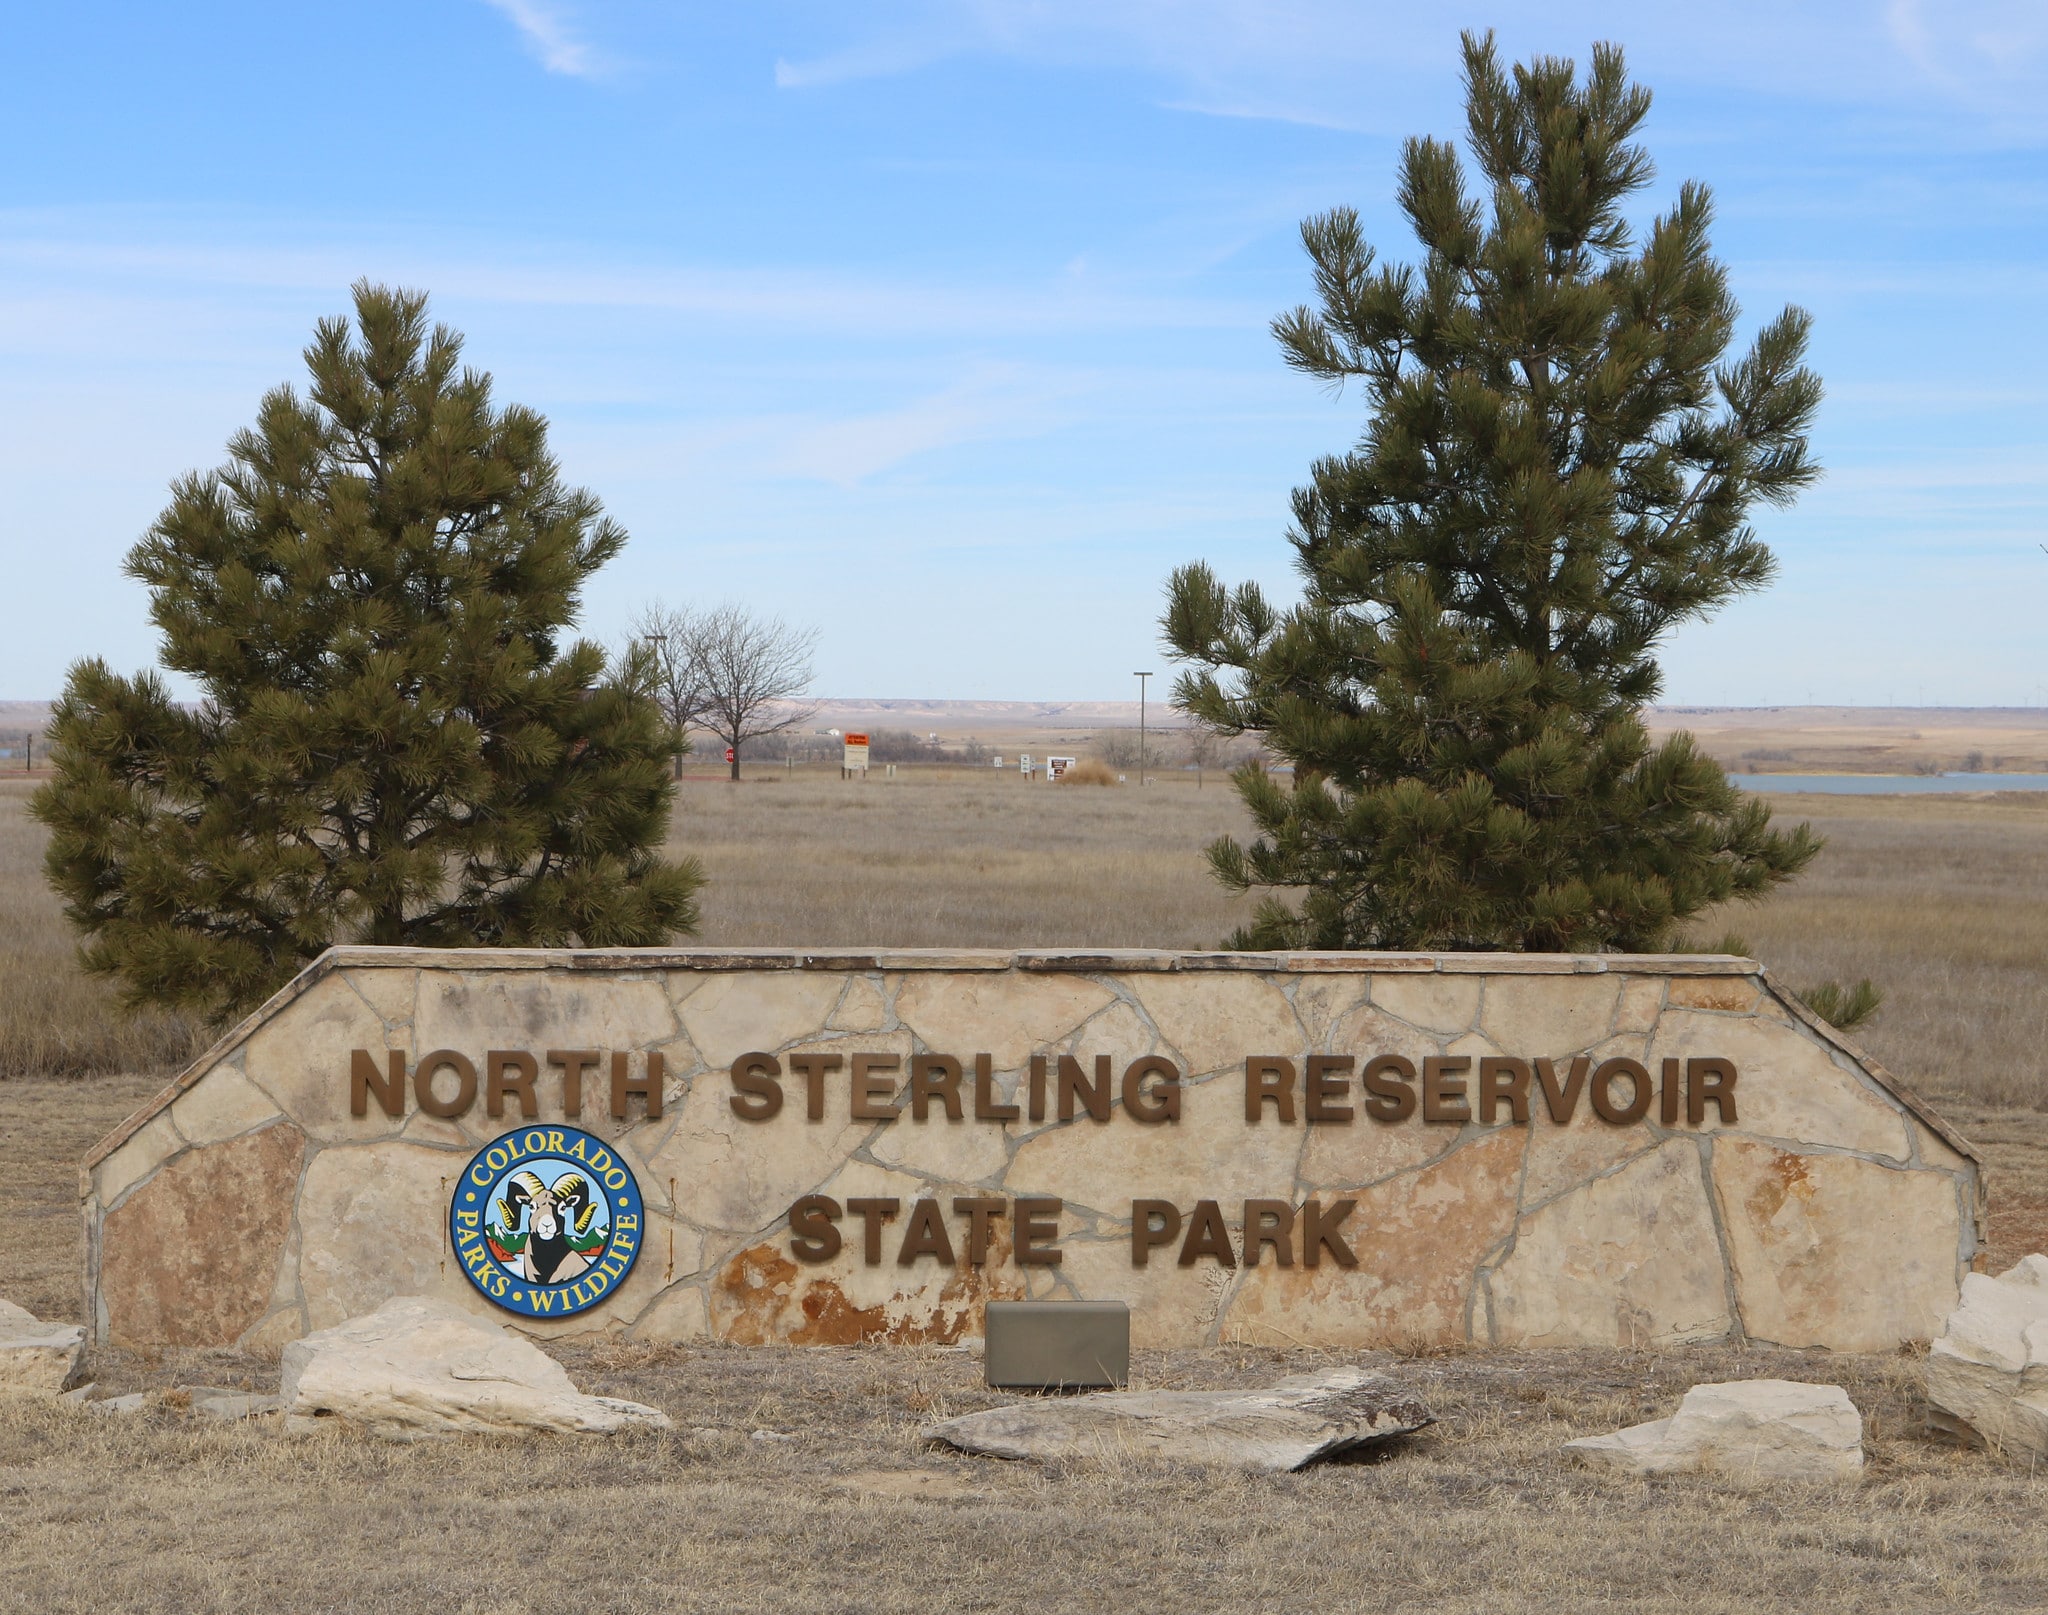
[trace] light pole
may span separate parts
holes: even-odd
[[[657,703],[663,706],[665,715],[671,716],[663,687],[666,683],[667,649],[666,636],[658,632],[646,632],[639,637],[650,647],[657,669]],[[672,777],[679,782],[682,777],[682,753],[680,749],[672,749]],[[678,747],[682,737],[680,731],[673,731],[672,736],[672,747]]]
[[[1140,738],[1141,742],[1140,761],[1140,786],[1146,785],[1146,758],[1147,754],[1146,735],[1146,703],[1147,681],[1153,674],[1149,671],[1140,671],[1133,674],[1140,680],[1141,713]]]

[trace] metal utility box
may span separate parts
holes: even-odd
[[[1130,1329],[1128,1304],[1118,1301],[989,1302],[985,1309],[985,1383],[991,1387],[1050,1389],[1124,1387],[1128,1382]]]

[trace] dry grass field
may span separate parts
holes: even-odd
[[[156,1392],[150,1412],[127,1421],[0,1401],[0,1611],[341,1611],[555,1615],[559,1611],[1072,1611],[1117,1598],[1169,1611],[1709,1611],[2016,1610],[2048,1607],[2047,1478],[1924,1437],[1914,1355],[1858,1357],[1754,1351],[1328,1354],[1386,1367],[1425,1394],[1442,1422],[1374,1460],[1273,1477],[1140,1464],[1013,1465],[925,1449],[916,1433],[925,1421],[991,1404],[974,1357],[950,1350],[664,1348],[623,1345],[557,1349],[582,1387],[663,1406],[679,1431],[599,1445],[553,1440],[394,1448],[337,1433],[286,1441],[270,1429],[197,1426],[176,1406],[181,1385],[275,1388],[276,1364],[220,1352],[94,1353],[88,1366],[102,1393]],[[1750,1488],[1704,1480],[1622,1481],[1576,1471],[1558,1450],[1563,1440],[1666,1414],[1689,1384],[1771,1375],[1843,1383],[1865,1416],[1870,1468],[1855,1486]],[[12,1189],[15,1237],[0,1245],[0,1293],[46,1316],[76,1316],[75,1154],[150,1091],[141,1078],[0,1083],[0,1176]],[[1316,1363],[1315,1354],[1224,1348],[1138,1355],[1137,1384],[1205,1388],[1255,1383]],[[2048,1179],[2039,1125],[1992,1151],[2037,1191]],[[757,1428],[794,1436],[787,1444],[750,1440]]]
[[[1703,938],[1736,931],[1779,979],[1798,989],[1822,980],[1870,977],[1887,990],[1885,1007],[1854,1035],[1885,1065],[1924,1093],[1996,1106],[2048,1109],[2048,792],[1974,797],[1773,796],[1773,811],[1780,822],[1810,821],[1828,845],[1806,876],[1761,905],[1736,905],[1693,928]]]
[[[1205,843],[1244,827],[1244,816],[1228,780],[1212,774],[1201,790],[1177,778],[1145,789],[1054,786],[991,770],[905,769],[895,778],[842,783],[833,769],[783,771],[762,766],[736,787],[722,779],[692,776],[682,785],[672,831],[673,850],[694,852],[707,866],[701,941],[715,945],[1069,946],[1215,947],[1247,908],[1214,885],[1200,854]]]
[[[46,834],[26,814],[30,783],[17,776],[0,779],[0,1077],[174,1068],[194,1051],[192,1029],[174,1017],[121,1015],[111,986],[85,977],[74,963],[75,937],[43,879],[41,860]]]
[[[2025,773],[2048,771],[2048,711],[2040,708],[1808,707],[1770,708],[1658,708],[1650,714],[1650,727],[1657,735],[1684,728],[1732,772],[1909,774],[1940,771]]]
[[[1377,1459],[1270,1477],[1142,1464],[1013,1465],[925,1450],[916,1432],[928,1419],[988,1404],[971,1355],[926,1349],[751,1350],[617,1346],[562,1350],[580,1385],[664,1406],[678,1431],[598,1445],[545,1441],[393,1448],[335,1433],[289,1441],[262,1427],[199,1427],[177,1408],[179,1384],[274,1384],[275,1364],[223,1353],[95,1354],[89,1368],[105,1390],[157,1392],[150,1413],[121,1421],[45,1406],[0,1406],[0,1610],[356,1610],[385,1612],[1095,1610],[1109,1600],[1168,1611],[1986,1611],[2048,1608],[2048,1479],[1924,1435],[1915,1359],[1760,1352],[1336,1355],[1385,1365],[1420,1388],[1442,1422]],[[1209,884],[1198,849],[1241,819],[1230,791],[1177,778],[1147,791],[1029,786],[1013,775],[918,772],[862,785],[766,769],[739,786],[693,778],[683,788],[674,840],[708,865],[703,941],[724,944],[1212,945],[1233,923],[1235,905]],[[1703,921],[1701,936],[1738,930],[1784,981],[1876,977],[1890,997],[1863,1040],[1983,1147],[1992,1165],[1992,1258],[2002,1266],[2048,1238],[2048,798],[1778,798],[1780,816],[1811,818],[1831,842],[1810,876],[1764,906]],[[0,1251],[0,1294],[51,1318],[79,1315],[75,1159],[146,1095],[181,1051],[177,1027],[129,1028],[69,964],[69,938],[35,875],[41,837],[0,786],[0,1171],[14,1216]],[[1840,1381],[1864,1412],[1871,1463],[1860,1484],[1819,1489],[1600,1478],[1568,1465],[1562,1440],[1668,1413],[1690,1383],[1766,1375]],[[1137,1379],[1154,1387],[1252,1384],[1307,1365],[1311,1355],[1222,1348],[1139,1357]]]
[[[1360,1352],[1414,1384],[1442,1421],[1377,1459],[1273,1476],[1114,1460],[1040,1468],[924,1450],[916,1432],[929,1419],[990,1404],[971,1355],[913,1348],[715,1349],[626,1346],[562,1351],[580,1384],[665,1406],[679,1429],[595,1446],[562,1439],[395,1448],[338,1434],[287,1440],[263,1428],[200,1428],[169,1407],[117,1422],[43,1406],[0,1412],[0,1609],[44,1611],[340,1611],[558,1615],[562,1611],[872,1612],[899,1615],[949,1611],[1380,1612],[1792,1612],[2025,1610],[2048,1604],[2048,1539],[2038,1523],[2048,1481],[1919,1437],[1910,1360],[1732,1352],[1449,1355],[1407,1362]],[[1557,1450],[1565,1438],[1667,1413],[1684,1387],[1699,1380],[1782,1375],[1841,1381],[1864,1412],[1871,1461],[1861,1482],[1820,1488],[1609,1479],[1572,1469]],[[1148,1387],[1212,1387],[1265,1382],[1317,1360],[1307,1353],[1220,1349],[1139,1355],[1134,1377]],[[105,1362],[118,1386],[236,1377],[241,1364]],[[759,1428],[795,1439],[752,1441]]]
[[[708,871],[702,941],[722,945],[989,945],[1214,947],[1244,911],[1209,879],[1199,849],[1216,836],[1246,827],[1233,791],[1213,778],[1204,790],[1175,775],[1146,790],[1027,785],[1017,777],[921,770],[862,784],[762,768],[737,787],[705,776],[683,784],[673,844],[702,856]],[[2048,792],[1987,796],[1772,798],[1779,820],[1812,822],[1829,846],[1805,877],[1769,901],[1703,917],[1691,930],[1706,943],[1736,931],[1793,988],[1870,976],[1888,991],[1886,1009],[1858,1035],[1896,1073],[1924,1091],[2002,1107],[2048,1107],[2048,909]]]
[[[870,945],[1215,946],[1248,906],[1213,885],[1200,854],[1207,841],[1245,826],[1228,781],[1168,774],[1149,789],[1048,786],[990,770],[906,770],[896,778],[841,783],[835,771],[761,767],[738,786],[704,774],[684,781],[671,843],[702,858],[709,874],[700,940],[713,945]],[[1982,796],[1774,796],[1781,821],[1812,821],[1829,845],[1807,876],[1768,902],[1704,917],[1691,930],[1703,942],[1733,931],[1793,987],[1870,976],[1888,991],[1885,1010],[1858,1035],[1895,1072],[1928,1094],[2011,1108],[2048,1107],[2048,990],[2048,792]],[[170,1017],[127,1018],[115,1012],[112,989],[76,971],[71,933],[40,877],[42,831],[26,817],[26,784],[0,782],[0,1076],[173,1069],[191,1048],[192,1030]]]

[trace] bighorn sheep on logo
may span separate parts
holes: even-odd
[[[591,1225],[597,1214],[589,1183],[579,1172],[566,1172],[548,1186],[532,1171],[521,1171],[507,1180],[503,1201],[510,1230],[516,1230],[522,1210],[528,1213],[527,1239],[508,1264],[512,1273],[541,1284],[562,1283],[588,1270],[600,1241],[591,1238]]]

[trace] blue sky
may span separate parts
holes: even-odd
[[[1661,170],[1650,208],[1691,176],[1716,190],[1720,244],[1751,326],[1793,300],[1814,311],[1825,481],[1792,511],[1761,514],[1781,581],[1668,645],[1669,701],[2036,704],[2048,691],[2048,5],[2032,0],[1819,4],[1431,6],[1277,0],[665,5],[646,0],[361,0],[351,5],[72,3],[10,12],[0,114],[11,159],[0,179],[0,698],[48,696],[80,654],[138,668],[154,656],[143,596],[118,567],[182,470],[210,465],[358,275],[425,287],[506,396],[544,410],[569,478],[595,489],[634,537],[587,598],[586,631],[610,639],[639,600],[736,600],[821,627],[818,694],[979,698],[1130,698],[1132,668],[1164,668],[1155,627],[1163,577],[1189,558],[1289,591],[1285,498],[1313,458],[1354,440],[1360,411],[1281,366],[1265,325],[1308,290],[1295,227],[1307,212],[1352,203],[1386,255],[1412,252],[1390,200],[1400,138],[1461,132],[1456,31],[1492,25],[1517,57],[1618,39],[1658,99],[1646,136]]]

